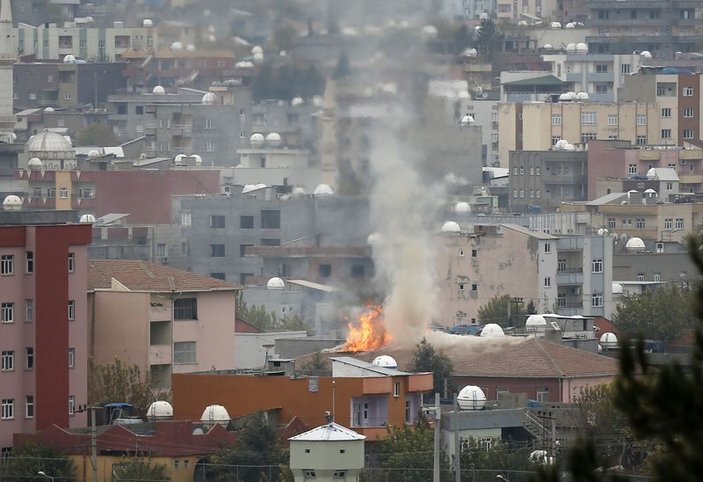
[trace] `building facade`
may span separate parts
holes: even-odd
[[[86,426],[85,414],[75,412],[78,406],[87,403],[88,349],[88,322],[86,293],[87,287],[87,246],[90,242],[90,226],[86,224],[47,223],[39,219],[41,214],[34,215],[20,211],[0,213],[0,349],[1,353],[0,382],[0,446],[5,454],[12,446],[12,433],[31,432],[55,425],[65,428]]]

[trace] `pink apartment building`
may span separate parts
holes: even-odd
[[[171,388],[171,374],[214,370],[233,369],[235,365],[234,348],[235,324],[235,293],[241,286],[163,265],[134,260],[90,260],[89,265],[89,289],[88,296],[89,314],[90,358],[97,364],[111,363],[116,359],[139,366],[142,373],[149,373],[156,387],[164,389]]]
[[[87,246],[91,241],[92,232],[90,224],[24,223],[39,218],[28,213],[18,212],[9,220],[0,216],[0,445],[3,456],[11,451],[13,433],[40,431],[54,424],[63,428],[86,426],[86,413],[75,413],[76,406],[87,403],[87,307],[85,294],[87,289]]]

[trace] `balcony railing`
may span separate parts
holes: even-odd
[[[171,344],[165,345],[151,345],[149,348],[149,365],[164,365],[172,363],[172,353]]]

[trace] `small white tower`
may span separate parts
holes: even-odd
[[[0,7],[0,47],[0,88],[0,141],[11,143],[13,142],[13,130],[15,123],[15,118],[13,108],[13,66],[16,61],[17,55],[17,35],[13,25],[11,5],[11,0],[2,0]]]

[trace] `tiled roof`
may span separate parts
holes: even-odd
[[[241,289],[240,285],[163,265],[136,260],[91,260],[89,264],[88,277],[88,289],[111,289],[113,278],[130,290],[137,291],[163,292],[227,290]]]
[[[290,438],[289,440],[296,441],[339,441],[364,440],[366,437],[352,430],[333,422],[317,427],[309,431]]]
[[[444,353],[452,362],[454,370],[453,377],[558,378],[608,376],[618,374],[618,363],[616,359],[536,338],[505,337],[501,338],[485,338],[470,336],[439,334],[432,334],[428,337],[435,350]],[[377,356],[383,354],[392,356],[398,362],[398,369],[411,372],[415,347],[396,347],[392,345],[375,352],[349,353],[323,353],[330,357],[346,355],[370,362]]]

